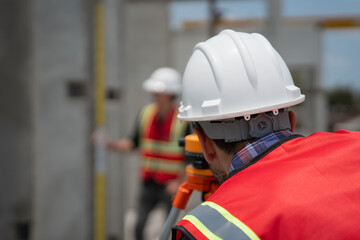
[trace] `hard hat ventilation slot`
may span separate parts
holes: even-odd
[[[283,61],[281,57],[278,53],[272,46],[266,38],[260,34],[256,33],[252,33],[252,35],[257,37],[266,47],[267,48],[265,48],[269,55],[272,61],[271,61],[274,67],[278,73],[282,81],[283,79],[284,81],[284,77],[280,61],[284,62]]]
[[[221,79],[219,66],[218,66],[219,64],[213,52],[205,43],[201,42],[202,43],[199,43],[195,46],[194,51],[197,50],[201,51],[204,55],[208,61],[210,65],[213,75],[214,75],[215,83],[219,91],[221,91],[222,87],[221,85],[221,81],[218,80]]]
[[[225,30],[220,33],[227,35],[233,42],[236,47],[237,51],[238,51],[243,63],[246,74],[252,87],[256,89],[258,84],[256,68],[251,54],[246,42],[241,36],[234,31],[232,30]]]

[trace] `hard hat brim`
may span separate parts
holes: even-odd
[[[246,110],[237,112],[225,113],[218,114],[214,115],[198,116],[194,116],[189,113],[190,114],[184,113],[189,110],[184,110],[182,105],[179,108],[179,113],[177,116],[178,119],[184,121],[209,121],[226,119],[238,117],[243,117],[266,112],[277,110],[289,107],[302,103],[305,99],[305,95],[301,94],[300,97],[294,100],[283,103],[275,104],[259,108]]]

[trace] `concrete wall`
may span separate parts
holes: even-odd
[[[34,159],[34,147],[33,143],[34,135],[34,115],[33,111],[34,107],[33,101],[34,95],[34,79],[32,73],[32,62],[33,58],[31,25],[32,21],[31,1],[22,1],[0,0],[0,77],[1,81],[0,94],[0,154],[1,158],[0,165],[0,189],[1,193],[0,202],[0,239],[19,239],[16,231],[16,227],[23,223],[23,230],[22,235],[26,238],[27,226],[31,225],[31,196],[32,192],[31,175],[32,166]]]
[[[86,85],[90,80],[89,57],[88,21],[86,1],[78,0],[67,0],[63,1],[51,0],[34,0],[34,32],[35,38],[34,47],[36,54],[34,63],[36,84],[36,127],[37,131],[36,146],[36,160],[34,166],[34,230],[33,239],[90,239],[91,233],[91,161],[89,153],[90,145],[90,119],[89,103],[87,97],[70,98],[67,94],[67,82],[74,80]]]
[[[43,0],[35,0],[35,39],[36,59],[35,64],[36,78],[38,82],[37,115],[37,155],[35,169],[35,202],[34,206],[35,220],[34,239],[91,239],[93,232],[93,163],[90,139],[90,135],[93,130],[93,61],[93,14],[93,2],[84,0],[51,1]],[[123,1],[108,0],[103,2],[105,6],[106,38],[106,71],[107,89],[119,92],[119,98],[112,99],[107,101],[107,125],[110,136],[117,137],[124,134],[126,127],[119,118],[124,119],[124,107],[122,103],[126,93],[124,37]],[[118,154],[109,153],[107,159],[107,235],[113,239],[120,239],[122,234],[123,218],[124,193],[122,187],[124,182],[122,172],[122,162]],[[86,96],[73,98],[67,95],[69,81],[83,83],[86,88]]]
[[[305,24],[289,25],[285,25],[283,30],[282,39],[283,46],[279,52],[283,57],[285,61],[289,66],[294,78],[297,76],[298,83],[302,90],[302,93],[306,95],[306,101],[298,108],[294,108],[298,113],[298,119],[302,124],[300,127],[303,134],[308,134],[317,131],[328,131],[327,127],[328,123],[327,118],[327,106],[325,93],[322,87],[322,77],[320,74],[322,66],[321,61],[322,51],[322,32],[316,23],[303,23]]]
[[[0,239],[15,239],[14,226],[17,222],[32,222],[32,239],[91,239],[93,230],[92,224],[93,198],[93,163],[89,138],[92,131],[92,47],[92,2],[84,0],[72,0],[58,1],[54,0],[8,1],[3,0],[1,4],[0,39],[0,60],[6,71],[0,73],[5,84],[0,89],[0,106],[1,154],[10,161],[2,161],[2,173],[1,190],[6,197],[1,197]],[[142,82],[158,67],[170,65],[168,51],[169,45],[167,15],[167,3],[127,2],[112,0],[105,1],[106,11],[107,74],[108,88],[119,91],[120,99],[109,100],[107,106],[107,123],[109,134],[113,139],[129,135],[133,126],[135,117],[143,105],[151,99],[142,89]],[[107,233],[113,239],[120,239],[123,233],[123,216],[125,209],[137,207],[137,152],[127,156],[109,153],[107,164]],[[68,82],[76,82],[83,85],[86,91],[84,96],[69,97]]]

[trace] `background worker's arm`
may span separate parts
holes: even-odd
[[[106,145],[107,149],[109,149],[122,152],[128,152],[134,149],[135,148],[135,144],[132,139],[124,138],[125,139],[115,140],[108,140],[106,141]]]
[[[107,149],[122,152],[128,152],[138,147],[139,145],[139,122],[137,121],[134,128],[133,129],[132,133],[129,137],[120,139],[118,140],[113,140],[111,139],[107,136],[105,139],[105,145]],[[93,140],[94,142],[94,138],[97,136],[93,136]]]
[[[138,121],[137,121],[131,135],[127,138],[125,138],[117,140],[112,140],[108,139],[106,142],[106,147],[109,149],[122,152],[128,152],[138,147],[139,143],[139,125]],[[139,118],[138,116],[137,119]]]

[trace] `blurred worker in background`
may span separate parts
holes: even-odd
[[[304,102],[305,97],[295,85],[288,69],[282,58],[262,35],[235,32],[231,30],[225,30],[218,35],[196,46],[185,70],[183,81],[183,100],[179,109],[179,119],[192,122],[201,144],[204,155],[214,174],[221,184],[219,189],[205,202],[196,208],[182,219],[173,230],[173,239],[342,239],[359,239],[360,232],[360,132],[338,131],[334,133],[321,132],[305,137],[293,133],[295,122],[295,115],[286,108]]]
[[[183,180],[185,167],[184,158],[184,149],[178,145],[178,139],[184,137],[187,130],[187,124],[177,121],[178,107],[175,101],[177,96],[181,91],[181,76],[176,70],[164,67],[156,70],[149,79],[144,82],[143,86],[146,91],[152,94],[154,103],[144,106],[137,118],[135,129],[130,137],[114,141],[107,139],[106,144],[108,149],[124,152],[139,148],[141,159],[141,184],[138,211],[138,217],[136,227],[136,239],[139,240],[143,239],[143,231],[150,212],[161,202],[166,204],[169,211],[171,207],[171,198],[176,193],[177,189]]]

